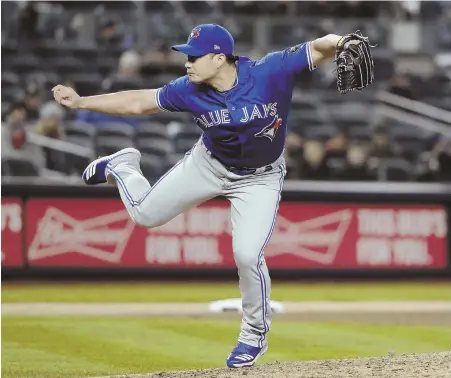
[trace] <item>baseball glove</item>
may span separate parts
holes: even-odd
[[[335,58],[337,78],[337,86],[340,93],[344,94],[351,91],[363,89],[372,83],[374,79],[374,63],[372,57],[370,48],[375,47],[370,45],[368,38],[363,36],[359,31],[343,36],[337,44]]]

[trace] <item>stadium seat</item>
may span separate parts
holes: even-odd
[[[327,110],[330,114],[331,119],[335,120],[339,122],[355,121],[359,121],[366,124],[369,117],[371,118],[373,112],[371,107],[365,103],[350,102],[348,103],[346,102],[344,103],[328,106]]]
[[[20,75],[29,72],[34,71],[41,67],[45,66],[42,61],[35,56],[29,54],[27,55],[21,55],[15,56],[9,59],[7,64],[4,65],[10,67],[8,68],[13,69],[16,74]],[[4,64],[2,59],[2,65]]]
[[[135,90],[146,89],[146,87],[141,79],[125,79],[114,77],[116,78],[109,78],[105,79],[102,83],[102,90],[109,92],[117,92],[127,90]]]
[[[431,96],[433,97],[428,97],[422,98],[422,101],[428,104],[436,107],[450,111],[451,111],[451,101],[449,97],[438,96]]]
[[[95,148],[97,156],[104,156],[109,155],[115,153],[124,148],[134,147],[133,143],[131,139],[125,139],[121,137],[109,137],[105,138],[97,138],[96,144]]]
[[[62,78],[56,72],[52,71],[43,71],[39,70],[37,71],[32,71],[24,75],[24,82],[34,81],[36,78],[40,82],[45,89],[49,91],[56,85],[62,83]]]
[[[39,176],[39,171],[32,161],[26,158],[12,157],[2,157],[1,165],[2,171],[2,176],[11,176],[32,177]]]
[[[403,156],[410,161],[415,161],[421,153],[427,150],[427,141],[425,140],[413,140],[409,141],[405,141],[400,144]]]
[[[173,152],[173,147],[170,141],[166,140],[150,138],[141,138],[137,141],[136,148],[143,154],[151,155],[151,156],[159,158],[164,159],[171,153]]]
[[[451,95],[451,82],[449,77],[445,74],[440,73],[436,73],[431,75],[423,80],[423,84],[421,90],[421,96],[428,97],[442,97]]]
[[[301,100],[297,101],[293,101],[292,105],[291,106],[291,111],[316,111],[318,110],[318,106],[316,102],[312,100],[310,101],[306,101]]]
[[[68,141],[72,143],[81,145],[88,148],[94,148],[95,146],[96,129],[95,126],[82,122],[76,121],[74,122],[66,122],[64,126],[65,133]]]
[[[378,181],[398,181],[400,182],[405,181],[410,181],[414,178],[413,171],[413,166],[407,160],[400,158],[384,158],[379,160],[378,170]]]
[[[306,111],[291,111],[288,117],[288,123],[289,127],[295,127],[293,128],[312,126],[317,126],[324,125],[325,121],[320,113],[313,111],[308,112]]]
[[[177,122],[184,123],[189,121],[193,119],[192,118],[189,114],[176,112],[159,112],[161,113],[152,114],[149,116],[149,120],[153,122],[159,122],[166,125],[171,122]],[[195,121],[190,121],[193,122]]]
[[[278,46],[290,46],[298,43],[301,39],[297,40],[293,33],[293,29],[292,25],[282,24],[272,26],[272,31],[270,39],[270,44]]]
[[[68,170],[67,168],[69,174],[74,174],[81,175],[87,166],[91,163],[92,159],[91,158],[79,156],[71,154],[66,154],[65,160],[68,166]]]
[[[375,73],[375,79],[378,80],[382,81],[384,80],[388,80],[392,78],[395,72],[395,68],[393,60],[389,58],[381,56],[379,58],[376,54],[376,56],[373,56],[374,64],[375,67],[377,67]]]
[[[133,127],[125,123],[118,122],[116,123],[107,122],[103,123],[96,124],[97,132],[97,138],[117,137],[121,137],[125,139],[133,139],[135,131]]]
[[[66,135],[75,136],[84,136],[92,138],[95,137],[96,131],[97,131],[95,125],[94,125],[80,121],[67,121],[64,125],[64,127]]]
[[[50,60],[59,55],[62,51],[62,46],[60,42],[54,41],[48,40],[48,41],[34,45],[32,49],[33,53],[41,59],[50,59]]]
[[[418,128],[409,124],[398,124],[400,123],[392,125],[394,126],[388,128],[389,137],[391,142],[403,143],[413,141],[424,141],[431,137],[434,133]]]
[[[71,56],[64,56],[55,58],[48,63],[57,70],[59,74],[64,76],[76,73],[81,73],[85,70],[86,64],[84,64],[82,60]]]
[[[141,154],[140,166],[143,174],[152,185],[158,180],[165,171],[165,167],[164,160],[160,158],[153,155],[145,154]]]
[[[9,111],[11,104],[9,101],[2,101],[1,104],[1,115],[2,121],[4,121]]]
[[[104,77],[105,77],[113,73],[117,68],[118,59],[115,57],[110,56],[106,56],[105,57],[103,53],[97,59],[92,62],[92,70],[100,74]]]
[[[142,138],[148,138],[161,139],[166,140],[168,137],[168,133],[167,126],[161,123],[157,122],[141,122],[135,132],[135,141],[138,142]]]
[[[4,62],[17,55],[18,46],[16,41],[15,41],[11,39],[7,39],[5,36],[5,39],[2,39],[1,48],[2,67],[5,69],[6,65],[3,67]]]
[[[174,151],[177,153],[184,153],[188,151],[193,148],[193,146],[197,143],[199,139],[201,134],[194,130],[192,131],[185,129],[176,134],[173,139],[174,147]]]
[[[372,132],[368,127],[364,127],[358,126],[356,127],[351,127],[347,129],[348,136],[350,141],[352,142],[365,143],[370,142],[370,141],[372,137]]]
[[[99,73],[93,72],[89,73],[75,73],[66,75],[68,79],[74,82],[77,92],[82,93],[86,96],[98,94],[101,87],[101,84],[103,80],[102,76]]]
[[[324,125],[322,126],[308,126],[303,128],[302,131],[303,131],[301,135],[305,138],[307,139],[316,140],[320,140],[324,142],[328,140],[332,137],[337,134],[339,130],[337,127],[330,125]]]
[[[165,169],[168,170],[174,166],[176,164],[182,159],[184,158],[186,154],[184,153],[172,153],[165,157]]]
[[[164,74],[154,75],[146,75],[146,79],[144,83],[145,87],[148,88],[159,88],[164,86],[165,85],[178,78],[180,75],[171,74],[167,74],[163,73]]]
[[[20,87],[14,86],[10,86],[12,87],[2,87],[1,90],[2,101],[10,102],[14,102],[18,100],[22,97],[23,93],[23,91]]]
[[[19,85],[20,81],[20,77],[15,73],[11,71],[6,71],[1,73],[1,87],[3,90],[6,86],[10,86]]]

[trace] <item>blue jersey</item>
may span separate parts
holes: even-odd
[[[314,70],[311,55],[310,41],[281,51],[270,53],[258,60],[252,60],[246,57],[239,57],[237,64],[238,79],[236,85],[228,91],[220,92],[207,85],[191,83],[188,76],[183,76],[158,89],[156,93],[156,103],[162,111],[190,112],[198,126],[203,130],[202,138],[205,145],[220,162],[229,167],[258,168],[272,163],[278,159],[284,150],[287,128],[287,119],[291,103],[294,84],[294,75],[304,69]]]

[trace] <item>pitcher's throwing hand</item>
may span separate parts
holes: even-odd
[[[75,91],[75,90],[70,87],[65,86],[61,85],[56,85],[52,90],[55,100],[60,104],[68,107],[72,109],[77,109],[80,102],[81,98]]]

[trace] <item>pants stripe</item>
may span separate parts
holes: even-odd
[[[116,180],[123,190],[127,199],[132,206],[132,207],[139,206],[147,197],[156,186],[168,175],[179,165],[184,161],[184,158],[178,162],[155,183],[143,197],[140,201],[134,201],[131,195],[128,191],[124,183],[118,174],[111,169],[109,170],[110,172]],[[190,151],[186,153],[185,157],[191,153],[191,149]]]
[[[263,300],[262,305],[262,311],[264,327],[265,332],[261,335],[258,344],[260,348],[262,347],[266,337],[266,333],[268,332],[269,328],[266,318],[267,318],[267,313],[266,300],[267,296],[266,287],[266,282],[261,266],[263,256],[263,252],[271,236],[274,229],[276,219],[280,201],[283,182],[284,172],[284,166],[281,166],[280,169],[281,173],[281,177],[279,181],[280,185],[279,190],[279,194],[274,215],[271,227],[263,246],[260,251],[257,263],[257,269],[259,273],[260,280]]]

